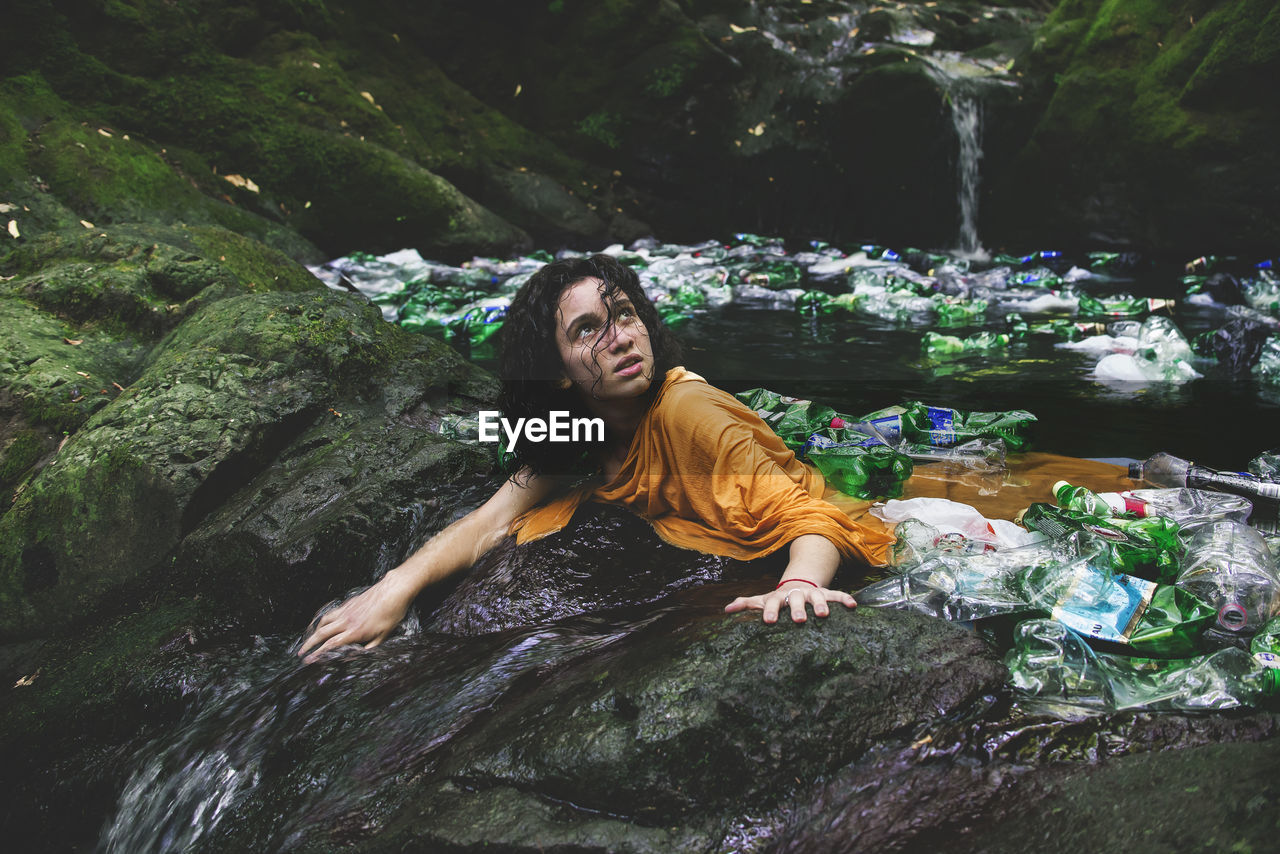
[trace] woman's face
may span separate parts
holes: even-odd
[[[626,400],[641,395],[651,386],[654,374],[654,359],[648,331],[636,312],[631,300],[620,290],[610,302],[603,297],[604,285],[599,279],[587,278],[573,283],[562,292],[558,301],[556,339],[565,375],[588,401]]]

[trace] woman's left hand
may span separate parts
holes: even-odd
[[[850,608],[856,607],[856,602],[850,594],[840,591],[798,583],[788,584],[767,594],[748,597],[739,597],[725,607],[725,613],[734,613],[746,610],[761,610],[763,621],[767,624],[775,624],[781,610],[789,610],[792,622],[803,623],[807,618],[806,605],[812,605],[816,617],[827,617],[830,611],[829,603],[837,603]]]

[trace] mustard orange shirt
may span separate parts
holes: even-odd
[[[881,565],[894,536],[884,529],[860,524],[823,498],[825,483],[820,473],[802,463],[749,407],[681,367],[670,371],[636,433],[620,471],[609,483],[583,486],[520,517],[511,525],[519,543],[529,542],[564,528],[581,502],[590,500],[624,507],[649,521],[665,541],[684,548],[745,560],[766,556],[804,534],[818,534],[830,540],[845,558]]]

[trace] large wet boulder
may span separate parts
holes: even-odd
[[[216,754],[245,757],[245,769],[271,769],[269,786],[238,785],[233,809],[215,821],[190,818],[200,799],[166,775],[140,785],[115,831],[118,843],[139,851],[164,827],[196,850],[273,849],[286,837],[297,850],[400,850],[404,845],[448,851],[483,845],[522,852],[568,845],[591,850],[663,851],[693,847],[716,850],[741,835],[774,827],[786,811],[805,801],[814,781],[850,763],[874,761],[887,742],[901,747],[919,730],[985,706],[1004,679],[1004,670],[983,640],[954,626],[908,614],[877,612],[840,613],[805,626],[763,626],[755,616],[725,617],[679,593],[656,612],[634,611],[630,619],[604,613],[469,639],[428,634],[398,639],[370,653],[303,667],[278,665],[250,691],[233,692],[216,718],[201,715],[163,747],[162,767],[197,767]],[[265,696],[293,698],[262,718]],[[143,812],[148,822],[129,824]]]
[[[376,494],[385,505],[363,511],[423,521],[416,497],[423,482],[484,477],[492,462],[431,432],[442,413],[472,410],[495,394],[493,382],[444,345],[386,323],[362,297],[326,289],[305,270],[261,245],[216,229],[124,229],[50,235],[9,253],[0,308],[14,323],[0,365],[6,371],[4,468],[13,498],[0,517],[0,636],[11,639],[62,631],[94,616],[106,601],[135,601],[140,590],[153,582],[180,583],[172,564],[177,547],[235,494],[277,463],[270,502],[304,482],[306,496],[288,503],[270,546],[278,553],[301,548],[296,533],[320,506],[345,523],[360,512],[353,494]],[[318,576],[358,584],[387,542],[388,530],[368,525],[341,538],[318,526],[308,536],[329,546],[329,569]],[[222,589],[236,576],[269,578],[258,550],[237,566],[224,551],[207,588]],[[316,461],[327,455],[343,469],[322,490]],[[282,594],[298,578],[279,576],[262,601]],[[267,500],[248,500],[261,517]],[[247,536],[254,526],[236,523],[237,535]]]

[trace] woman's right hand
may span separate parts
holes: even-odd
[[[377,583],[325,613],[318,620],[312,633],[303,643],[297,654],[310,663],[331,649],[350,644],[363,644],[365,649],[371,649],[382,643],[402,621],[414,596],[414,592],[400,584],[392,571]]]

